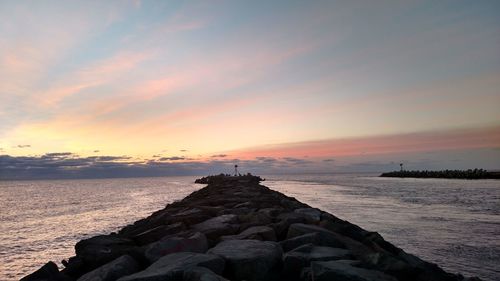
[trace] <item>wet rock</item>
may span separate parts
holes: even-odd
[[[249,239],[265,241],[276,241],[276,237],[275,233],[273,229],[267,226],[255,226],[247,229],[239,234],[235,235],[227,236],[223,236],[222,235],[221,240],[240,240]]]
[[[203,267],[194,267],[184,271],[183,277],[182,281],[228,281],[228,280],[208,269]]]
[[[209,219],[205,221],[191,227],[195,230],[203,233],[210,239],[215,240],[224,235],[232,235],[238,230],[239,226],[235,225],[238,221],[237,215],[229,214],[227,215],[223,215]]]
[[[145,245],[159,240],[165,236],[171,234],[175,234],[173,233],[179,232],[185,229],[185,225],[181,222],[176,223],[169,225],[162,225],[145,231],[136,235],[132,239],[139,245]]]
[[[274,272],[280,264],[282,256],[282,250],[278,243],[268,241],[246,240],[228,240],[220,243],[215,247],[207,252],[213,254],[220,256],[226,260],[226,267],[225,274],[229,279],[254,281],[263,280],[272,280]]]
[[[90,270],[105,264],[129,252],[136,247],[135,243],[130,239],[124,238],[114,235],[100,235],[88,239],[82,240],[75,245],[75,250],[77,257],[81,258],[87,269]]]
[[[216,274],[222,273],[224,269],[224,260],[220,257],[215,255],[184,252],[167,255],[163,257],[144,270],[131,275],[120,278],[118,281],[153,281],[176,280],[182,280],[185,271],[197,266],[204,267],[209,269]]]
[[[346,246],[342,239],[339,235],[318,226],[299,223],[293,224],[289,227],[287,235],[287,239],[289,239],[300,236],[305,234],[314,233],[318,233],[319,240],[321,245],[328,246],[336,248],[346,248]]]
[[[355,261],[341,260],[343,261],[317,261],[311,263],[311,279],[315,281],[329,281],[333,280],[354,281],[397,281],[397,279],[393,277],[376,270],[372,270],[356,267],[357,262]]]
[[[124,255],[92,271],[87,273],[80,277],[77,281],[114,281],[121,277],[135,273],[140,270],[140,265],[132,257],[128,255]]]
[[[39,269],[29,275],[28,275],[19,280],[22,281],[64,281],[71,280],[71,279],[60,273],[57,266],[54,262],[48,262],[43,266]]]
[[[187,238],[177,237],[167,238],[153,243],[147,246],[144,252],[145,258],[151,263],[155,262],[162,257],[166,255],[178,252],[188,252],[205,253],[208,249],[208,243],[206,238],[204,234],[198,232],[191,236]]]
[[[309,266],[312,261],[325,261],[347,259],[351,258],[351,255],[349,251],[344,249],[327,247],[319,246],[315,246],[312,244],[306,244],[291,251],[285,254],[283,258],[284,266],[284,271],[286,275],[292,277],[300,275],[301,270],[305,267]]]

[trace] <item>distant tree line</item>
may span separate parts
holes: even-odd
[[[432,171],[424,170],[422,171],[418,170],[406,171],[408,170],[395,171],[381,174],[380,177],[398,177],[421,178],[438,178],[461,179],[500,179],[500,172],[491,172],[483,169],[479,169],[475,169],[461,170],[450,170]]]

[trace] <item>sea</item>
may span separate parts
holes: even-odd
[[[440,179],[382,178],[375,174],[294,174],[290,175],[265,175],[264,185],[358,225],[369,231],[377,231],[389,242],[430,262],[436,263],[449,272],[460,273],[466,276],[477,276],[486,281],[500,281],[500,180],[462,180]],[[194,183],[196,176],[180,177],[18,181],[0,181],[0,281],[18,280],[37,269],[51,259],[62,267],[60,261],[74,255],[74,246],[79,240],[100,234],[108,234],[152,213],[204,186]]]

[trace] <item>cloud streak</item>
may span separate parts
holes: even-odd
[[[406,152],[417,152],[447,150],[454,150],[480,148],[494,148],[500,146],[500,126],[493,127],[466,129],[459,129],[443,131],[422,132],[405,134],[378,136],[312,141],[271,145],[230,152],[234,156],[242,158],[252,158],[258,155],[268,155],[274,157],[301,157],[305,155],[312,157],[351,156],[377,154],[390,154]]]

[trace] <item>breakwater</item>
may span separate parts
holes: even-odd
[[[367,231],[320,210],[312,208],[294,199],[259,184],[259,179],[254,177],[223,177],[207,177],[208,186],[148,217],[109,235],[103,235],[80,241],[75,247],[76,255],[64,262],[65,268],[60,272],[54,263],[48,263],[38,271],[22,280],[244,280],[347,280],[463,280],[463,276],[446,273],[437,266],[423,261],[416,257],[406,253],[387,242],[377,233]]]
[[[426,170],[422,171],[405,170],[389,172],[381,174],[380,177],[389,177],[412,178],[437,178],[460,179],[500,179],[500,172],[493,172],[482,169],[471,169],[467,170],[453,170],[431,171]]]

